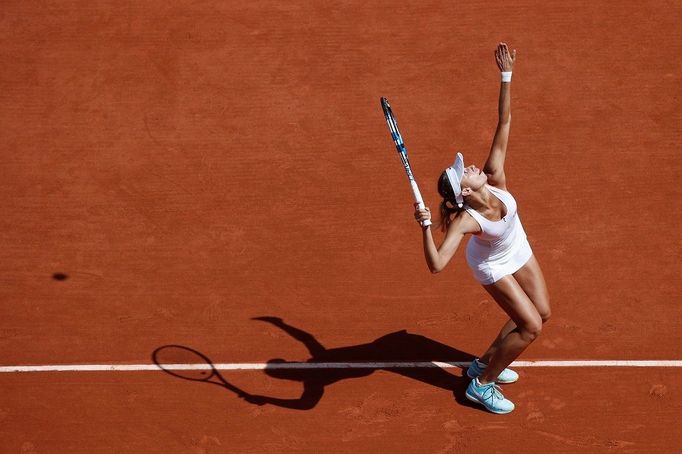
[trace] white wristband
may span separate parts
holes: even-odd
[[[502,82],[511,82],[512,76],[512,72],[510,71],[508,72],[501,72]]]

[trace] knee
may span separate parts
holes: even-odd
[[[529,343],[533,342],[536,338],[540,336],[542,329],[542,323],[544,322],[544,318],[543,320],[538,320],[531,323],[525,325],[520,331],[520,335],[525,341]]]

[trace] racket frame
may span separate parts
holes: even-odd
[[[390,133],[400,157],[402,163],[412,189],[414,199],[420,209],[424,209],[425,207],[422,197],[417,184],[409,161],[408,152],[398,126],[397,121],[389,103],[386,97],[381,97],[381,105]],[[430,220],[425,220],[420,223],[424,227],[428,226],[432,224]]]

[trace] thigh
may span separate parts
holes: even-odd
[[[533,303],[512,275],[508,275],[495,282],[495,283],[483,286],[485,289],[518,327],[533,331],[538,330],[542,324],[541,316]]]
[[[549,296],[544,277],[538,262],[533,254],[523,267],[513,274],[514,278],[533,303],[543,320],[547,320],[550,316],[551,312]]]

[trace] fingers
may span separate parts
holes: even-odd
[[[495,56],[496,62],[501,71],[510,71],[514,63],[516,56],[516,51],[515,49],[510,52],[507,44],[501,41],[497,46],[495,50]]]
[[[508,60],[509,58],[509,50],[506,43],[500,43],[498,46],[498,50],[500,54],[502,60]]]
[[[505,63],[507,59],[506,57],[505,48],[505,44],[500,42],[495,50],[495,54],[496,62],[500,70],[504,70]]]
[[[430,220],[431,218],[431,214],[430,209],[427,207],[421,209],[417,207],[416,208],[414,215],[416,221],[420,223],[426,220]]]
[[[496,62],[499,67],[501,67],[503,63],[502,55],[499,46],[495,51],[495,56]]]

